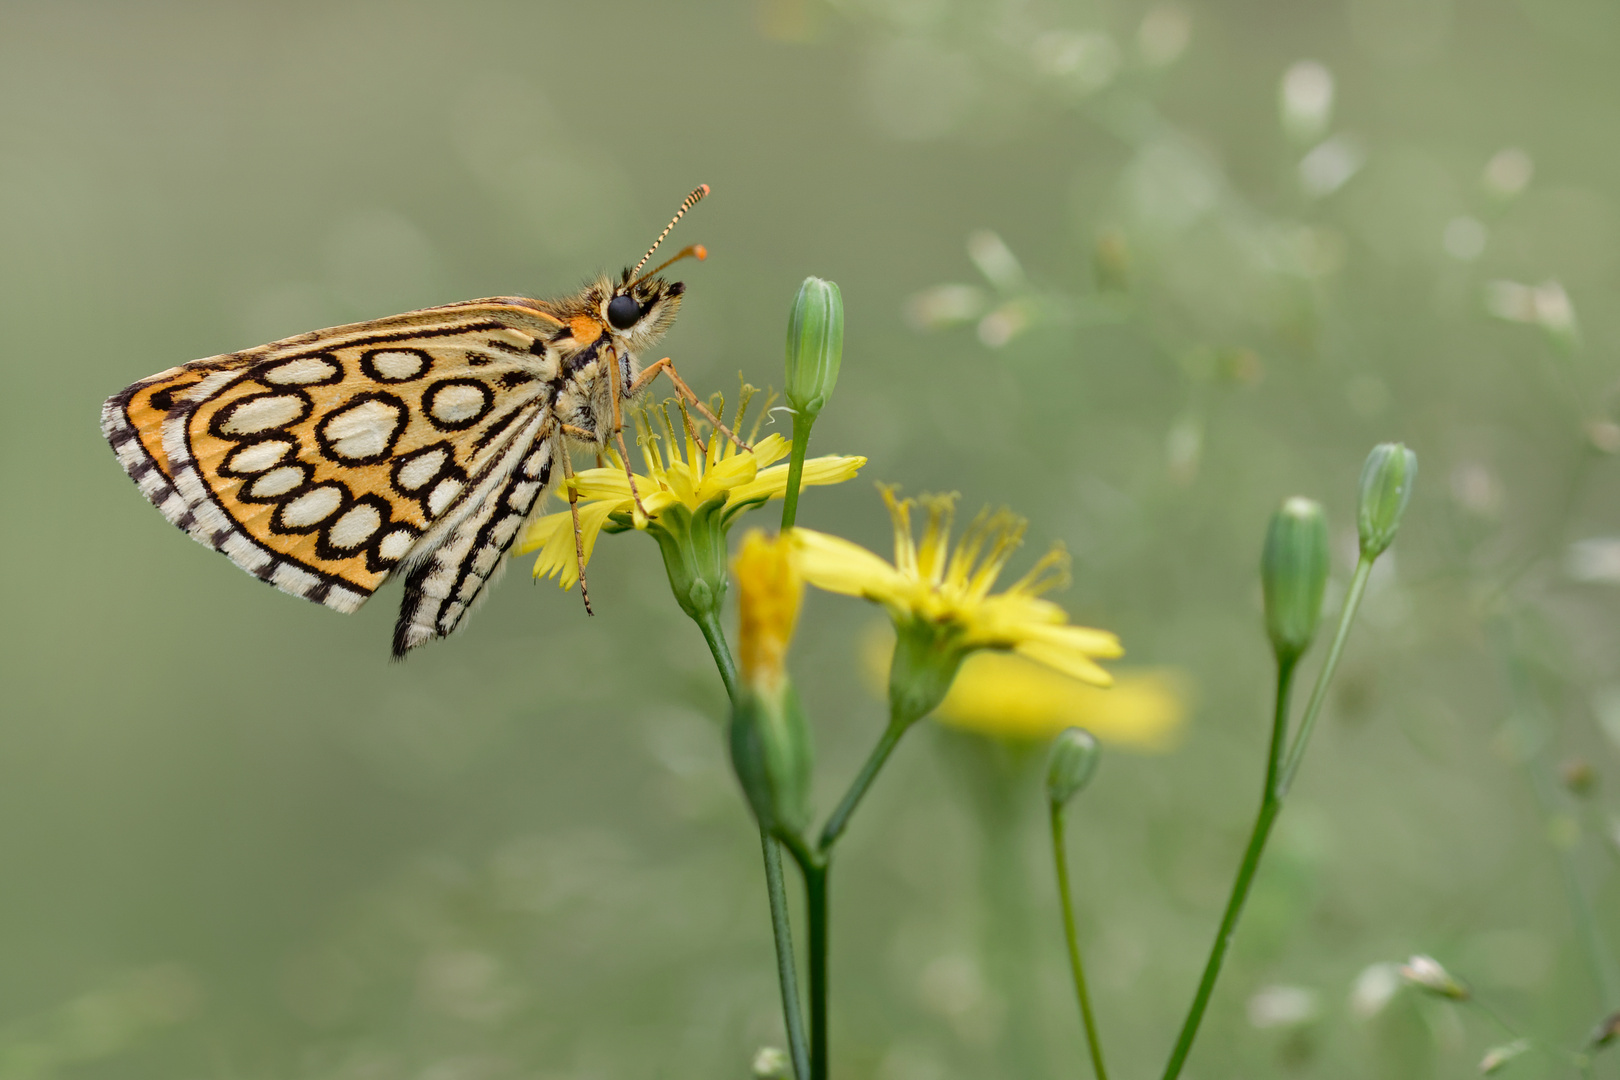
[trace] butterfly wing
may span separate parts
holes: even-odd
[[[523,520],[506,525],[502,507],[528,510],[548,482],[556,359],[543,343],[558,330],[557,319],[525,300],[497,297],[307,334],[244,352],[197,361],[138,382],[106,401],[102,430],[131,478],[172,523],[280,589],[343,611],[355,611],[401,563],[439,568],[420,580],[429,591],[440,588],[449,547],[471,562],[465,573],[456,566],[441,606],[460,604],[452,617],[423,611],[423,595],[408,594],[401,620],[426,618],[433,635],[413,634],[414,644],[453,630]],[[480,521],[469,537],[460,526],[467,520]]]

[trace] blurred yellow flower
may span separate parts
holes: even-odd
[[[791,444],[779,434],[770,434],[745,452],[723,437],[710,437],[705,451],[686,424],[678,434],[666,406],[656,410],[639,410],[636,415],[646,472],[635,474],[636,489],[648,518],[637,512],[623,462],[610,450],[613,466],[583,470],[575,476],[585,563],[589,562],[596,540],[605,527],[614,532],[632,525],[642,530],[675,507],[691,516],[712,502],[723,530],[744,510],[784,495],[789,466],[772,464],[788,455]],[[566,510],[533,520],[518,541],[516,555],[539,549],[533,576],[556,576],[562,588],[570,588],[578,577],[571,511]],[[802,487],[833,484],[854,478],[867,459],[859,456],[826,456],[805,460]],[[662,422],[663,432],[654,432],[654,412]]]
[[[768,540],[760,530],[751,530],[744,538],[732,566],[738,589],[738,658],[742,679],[760,693],[778,694],[785,678],[785,661],[802,598],[802,582],[797,573],[791,541],[783,537]]]
[[[923,623],[951,637],[954,647],[964,653],[979,649],[1007,650],[1097,686],[1109,686],[1113,679],[1095,660],[1119,657],[1123,651],[1116,636],[1106,631],[1070,625],[1063,609],[1040,595],[1067,584],[1069,557],[1057,544],[1026,574],[1000,594],[989,593],[1010,555],[1020,545],[1027,521],[1005,510],[979,512],[951,550],[948,545],[955,495],[925,496],[919,500],[929,515],[920,543],[913,538],[910,513],[914,501],[897,499],[892,488],[879,486],[895,525],[894,564],[845,539],[805,529],[793,529],[803,579],[826,591],[862,597],[885,605],[896,624]]]
[[[934,715],[945,724],[977,733],[1014,740],[1046,741],[1070,726],[1080,726],[1114,747],[1157,754],[1174,748],[1182,735],[1191,694],[1189,677],[1176,667],[1116,669],[1112,688],[1101,689],[1012,654],[981,652],[970,656],[962,665],[951,688]],[[863,667],[875,692],[881,693],[887,680],[893,639],[884,627],[874,627],[862,645]]]

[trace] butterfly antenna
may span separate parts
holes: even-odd
[[[638,280],[639,271],[647,263],[666,237],[687,211],[711,191],[707,183],[696,188],[684,199],[677,212],[646,253],[631,272],[630,280]]]

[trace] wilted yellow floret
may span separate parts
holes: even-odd
[[[1056,544],[1025,575],[1001,593],[990,592],[1009,557],[1020,544],[1027,522],[1006,510],[979,512],[952,549],[949,536],[955,496],[933,496],[920,499],[929,516],[920,542],[914,539],[910,517],[913,501],[897,499],[892,488],[881,490],[894,520],[895,563],[839,537],[799,528],[792,531],[800,555],[799,569],[807,582],[827,591],[862,597],[883,604],[897,625],[915,621],[950,630],[961,650],[993,649],[1011,651],[1099,687],[1109,685],[1112,677],[1095,661],[1123,655],[1117,636],[1106,631],[1070,625],[1062,608],[1040,596],[1067,583],[1069,558]]]
[[[788,538],[767,539],[758,529],[747,533],[732,565],[739,596],[738,657],[743,680],[763,693],[777,693],[784,679],[785,661],[799,610],[803,585],[795,566],[793,546]]]

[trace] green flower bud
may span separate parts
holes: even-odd
[[[834,388],[841,363],[844,315],[840,291],[836,283],[809,276],[801,286],[790,317],[786,346],[786,401],[796,414],[812,418],[819,414]]]
[[[1098,742],[1092,734],[1080,727],[1069,727],[1059,734],[1054,742],[1050,756],[1047,777],[1047,791],[1050,802],[1055,805],[1065,804],[1086,786],[1095,772],[1100,756]]]
[[[790,682],[784,680],[775,694],[745,684],[733,708],[729,732],[729,747],[734,770],[761,828],[774,834],[802,835],[810,820],[809,796],[813,762],[808,730],[797,694]]]
[[[1267,631],[1279,663],[1292,663],[1307,649],[1317,629],[1328,572],[1329,557],[1327,531],[1321,507],[1311,499],[1296,497],[1286,500],[1271,518],[1264,546],[1261,569]]]
[[[1410,498],[1417,473],[1417,460],[1414,453],[1401,444],[1387,443],[1376,446],[1366,460],[1361,474],[1358,510],[1358,527],[1362,556],[1374,559],[1383,553],[1393,540]]]

